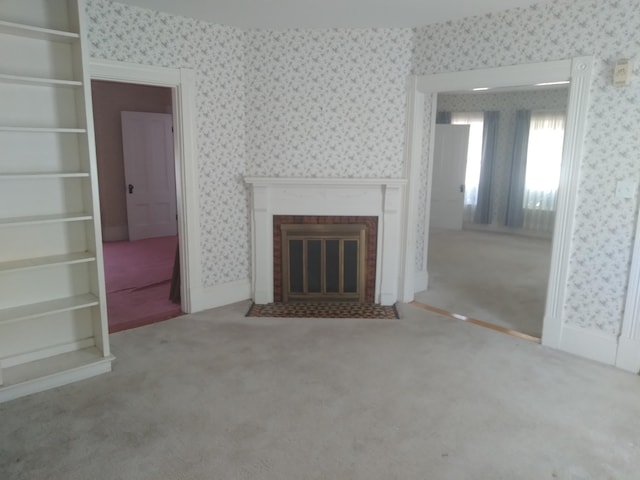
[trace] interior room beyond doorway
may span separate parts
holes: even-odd
[[[490,92],[447,93],[438,95],[428,258],[429,290],[415,296],[418,301],[456,314],[476,319],[539,338],[542,334],[557,197],[559,186],[568,93],[567,85],[539,88],[494,89]]]
[[[100,200],[109,329],[113,332],[175,317],[181,313],[179,290],[178,246],[172,118],[172,88],[93,80],[92,88]]]
[[[430,288],[426,291],[417,293],[415,299],[419,302],[539,338],[542,332],[542,321],[544,313],[551,246],[550,239],[510,235],[486,231],[433,229],[430,236],[429,259]]]

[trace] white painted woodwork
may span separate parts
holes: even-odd
[[[87,57],[84,28],[84,0],[3,0],[0,10],[0,116],[0,143],[2,147],[0,166],[0,335],[0,402],[109,371],[113,359],[109,350],[97,193],[97,182],[90,94],[85,66]]]
[[[245,177],[245,181],[251,188],[252,260],[253,299],[255,303],[264,304],[273,302],[273,215],[378,216],[378,226],[375,301],[384,305],[392,305],[398,301],[400,292],[399,277],[401,254],[400,229],[402,222],[402,195],[406,181],[402,179],[293,178]]]
[[[79,342],[57,349],[48,350],[44,354],[44,358],[29,359],[15,366],[9,366],[3,368],[6,386],[0,392],[0,402],[12,400],[20,397],[82,380],[111,371],[111,363],[113,359],[109,357],[105,358],[102,351],[95,347],[83,347],[84,342]],[[59,349],[62,353],[56,353]]]
[[[0,23],[0,63],[3,75],[13,75],[23,77],[33,77],[45,79],[75,81],[83,81],[75,76],[73,68],[74,46],[78,41],[76,37],[72,37],[66,42],[60,42],[58,38],[54,38],[49,41],[38,38],[23,37],[18,30],[14,35],[4,34]],[[18,50],[21,55],[15,55]],[[50,60],[55,57],[55,62]]]
[[[221,305],[216,302],[225,301],[215,296],[217,290],[209,297],[209,292],[216,287],[203,288],[201,281],[200,227],[199,208],[199,190],[195,135],[196,110],[195,105],[195,88],[196,76],[194,70],[183,68],[179,69],[135,64],[106,60],[93,60],[90,66],[92,79],[169,87],[173,93],[172,111],[174,115],[174,151],[177,192],[178,227],[180,263],[181,293],[181,308],[183,312],[190,313]],[[248,298],[248,295],[238,299],[236,292],[229,303]],[[225,293],[229,291],[225,285],[220,287]]]
[[[121,112],[126,195],[129,240],[133,241],[147,238],[177,235],[177,221],[176,188],[172,126],[173,122],[171,114],[135,112]]]
[[[44,28],[19,23],[0,20],[0,33],[5,34],[14,35],[41,40],[45,40],[55,42],[66,42],[70,43],[78,40],[80,36],[76,33],[58,30],[54,29]],[[3,9],[5,6],[3,3]],[[31,21],[29,18],[27,21]]]
[[[54,314],[98,305],[98,298],[91,294],[83,294],[70,297],[58,298],[44,302],[30,304],[4,309],[0,312],[0,324],[5,324]]]
[[[434,160],[433,167],[433,180],[431,194],[431,207],[430,228],[457,230],[462,230],[464,214],[464,189],[469,133],[470,126],[466,125],[436,125]]]
[[[80,133],[78,134],[86,133],[87,129],[73,128],[40,127],[22,126],[16,127],[0,127],[0,132],[9,132],[18,133],[22,132],[27,133]]]
[[[563,317],[563,311],[566,301],[566,288],[568,277],[573,222],[575,217],[577,192],[585,131],[593,66],[593,57],[577,57],[573,59],[413,77],[416,93],[408,99],[416,104],[412,108],[417,110],[422,99],[416,94],[421,93],[432,101],[428,166],[426,224],[428,229],[430,221],[430,194],[432,177],[434,124],[437,92],[469,90],[479,86],[492,88],[531,85],[543,82],[570,80],[569,97],[560,186],[558,195],[551,263],[542,339],[543,345],[571,352],[578,355],[607,363],[615,362],[615,337],[573,326],[568,326]],[[406,151],[407,179],[420,174],[423,153],[413,143]],[[424,245],[423,265],[405,269],[402,274],[405,282],[415,283],[415,270],[426,272],[428,245]],[[409,117],[408,128],[413,132],[412,137],[422,138],[425,128],[417,115]],[[418,204],[419,199],[419,189],[412,189],[406,202]],[[409,230],[418,222],[417,213],[409,218],[405,224],[405,231]],[[405,259],[404,265],[409,265],[409,259]],[[411,299],[405,294],[405,301]]]
[[[3,82],[11,84],[38,85],[66,86],[69,87],[78,87],[82,86],[82,82],[78,81],[44,78],[25,76],[2,74],[0,74],[0,82]]]
[[[0,272],[7,272],[40,268],[59,265],[70,265],[78,263],[83,263],[95,261],[95,256],[89,253],[82,252],[80,253],[75,253],[49,256],[47,257],[42,257],[26,258],[22,260],[17,260],[0,263]]]
[[[422,150],[422,136],[424,120],[424,95],[416,90],[418,76],[410,76],[407,80],[406,88],[407,98],[406,124],[404,156],[403,177],[407,179],[407,184],[404,190],[403,205],[402,230],[404,234],[404,240],[401,244],[401,261],[399,277],[400,287],[400,301],[409,302],[413,300],[415,292],[426,290],[426,285],[421,289],[426,279],[426,272],[415,272],[415,262],[418,227],[416,222],[418,207],[418,202],[412,200],[417,196],[420,189],[421,176],[415,172],[411,175],[412,164],[410,160],[414,155],[420,157]],[[411,124],[415,128],[408,128]]]
[[[626,299],[622,326],[618,341],[615,363],[617,367],[636,374],[640,373],[640,211],[636,223],[636,229]]]
[[[68,213],[44,215],[38,215],[19,217],[9,217],[0,219],[0,227],[13,227],[26,225],[39,224],[82,221],[92,219],[91,214],[80,212],[78,213]]]

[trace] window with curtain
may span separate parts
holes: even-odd
[[[483,112],[456,112],[451,114],[451,124],[464,125],[469,125],[470,129],[465,178],[464,213],[464,222],[473,222],[474,213],[477,201],[481,167],[483,135]]]
[[[524,214],[523,229],[551,232],[553,228],[557,194],[560,178],[565,125],[565,112],[532,112],[530,122],[529,137],[527,149],[524,198],[523,202]]]

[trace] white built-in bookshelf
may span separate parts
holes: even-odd
[[[3,150],[0,159],[0,402],[110,371],[112,358],[109,349],[97,186],[97,177],[84,22],[84,0],[0,0],[0,144]]]

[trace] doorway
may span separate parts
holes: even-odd
[[[486,322],[539,339],[542,334],[553,234],[553,224],[562,158],[562,143],[568,98],[568,86],[539,87],[530,89],[494,89],[489,93],[471,92],[439,94],[435,142],[428,264],[430,275],[429,290],[415,294],[418,301],[456,314]],[[438,221],[434,211],[439,205],[433,199],[439,185],[444,183],[438,164],[444,151],[446,162],[453,164],[467,163],[466,172],[460,172],[458,182],[464,182],[456,207],[463,221],[457,229]],[[451,146],[438,148],[442,142],[460,142],[465,140],[446,137],[449,130],[459,129],[461,124],[477,130],[476,139],[468,138],[468,152],[458,152]]]
[[[615,343],[595,341],[591,335],[564,322],[567,297],[573,231],[577,208],[577,195],[582,147],[585,136],[590,87],[592,79],[594,57],[585,56],[562,60],[419,76],[412,77],[408,95],[405,177],[407,181],[404,252],[402,294],[404,301],[412,301],[416,291],[425,289],[429,281],[427,266],[428,253],[427,236],[419,233],[428,230],[431,180],[430,176],[433,157],[433,141],[437,94],[444,92],[469,91],[480,88],[494,88],[570,82],[561,174],[561,187],[557,200],[549,278],[541,343],[546,346],[566,351],[589,358],[598,359],[615,352]],[[598,343],[600,350],[594,353],[594,342]],[[422,175],[427,177],[426,185],[420,182]],[[423,138],[428,149],[423,152]]]
[[[495,89],[490,92],[471,92],[439,94],[434,156],[428,267],[430,274],[429,290],[416,294],[417,301],[463,316],[473,318],[536,338],[541,338],[549,272],[555,208],[560,176],[568,86],[540,86],[533,89]],[[447,209],[448,222],[440,221],[441,202],[439,196],[444,185],[452,198]],[[464,128],[476,130],[467,138]],[[437,168],[442,162],[449,168]],[[455,168],[466,163],[466,169]]]
[[[111,333],[172,318],[181,314],[179,287],[180,276],[178,251],[176,182],[172,127],[172,92],[170,88],[118,82],[93,80],[92,90],[101,214],[106,292],[109,329]]]

